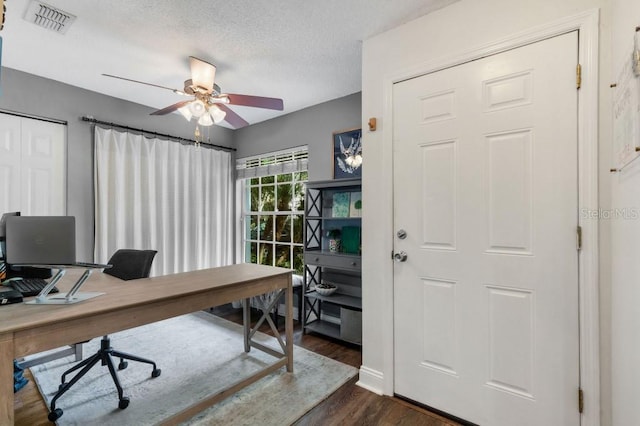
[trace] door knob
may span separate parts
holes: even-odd
[[[395,253],[394,256],[394,261],[399,262],[404,262],[407,260],[407,256],[406,252],[402,251],[398,253]]]

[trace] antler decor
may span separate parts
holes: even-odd
[[[342,135],[338,136],[340,144],[340,150],[345,159],[337,158],[338,165],[343,172],[351,174],[362,165],[362,154],[361,133],[356,136],[352,136],[350,141],[348,147],[345,147],[342,137]]]

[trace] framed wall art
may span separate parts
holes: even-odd
[[[362,174],[362,163],[363,157],[361,136],[362,134],[361,128],[356,128],[352,129],[342,130],[333,133],[333,179],[361,178]]]

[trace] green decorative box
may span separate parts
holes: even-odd
[[[336,218],[345,217],[349,217],[350,205],[350,196],[349,192],[339,192],[334,194],[333,193],[332,217]]]
[[[342,250],[344,253],[359,254],[360,252],[361,238],[361,228],[354,226],[343,226],[342,229]]]

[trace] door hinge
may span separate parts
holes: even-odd
[[[576,233],[576,240],[577,250],[581,250],[582,248],[582,230],[581,226],[577,226]]]
[[[577,64],[576,71],[576,88],[579,89],[581,88],[581,65],[579,64]]]
[[[578,390],[578,407],[579,413],[583,413],[584,407],[584,394],[582,389],[580,387]]]

